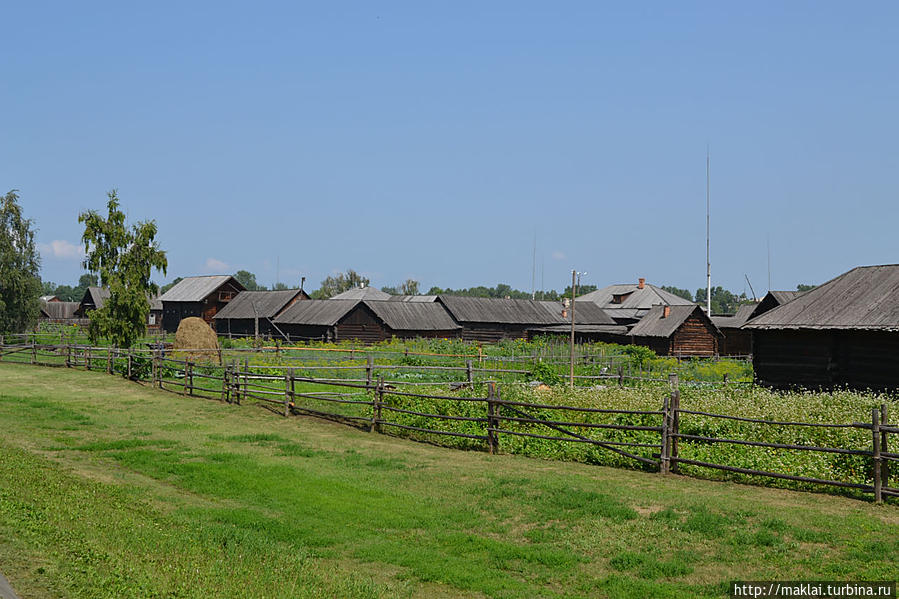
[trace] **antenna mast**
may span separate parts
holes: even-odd
[[[532,265],[532,300],[535,300],[536,296],[536,255],[537,233],[535,227],[534,236],[533,250]]]
[[[707,314],[711,317],[711,288],[710,265],[710,152],[707,145],[707,299]]]

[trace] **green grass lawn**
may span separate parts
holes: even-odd
[[[899,508],[844,498],[505,455],[493,456],[419,444],[308,418],[281,418],[254,405],[235,406],[158,391],[101,373],[0,363],[0,569],[23,597],[670,597],[726,596],[731,580],[892,580],[899,577]]]

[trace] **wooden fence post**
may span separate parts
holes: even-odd
[[[292,402],[292,390],[293,368],[287,368],[285,376],[285,389],[284,412],[284,417],[288,417],[290,413],[290,409]]]
[[[31,361],[32,365],[37,363],[37,359],[36,346],[34,339],[32,342],[32,357]]]
[[[370,425],[370,432],[381,432],[380,422],[382,415],[382,407],[384,396],[384,388],[383,377],[379,377],[375,392],[373,397],[372,408],[372,419]]]
[[[65,364],[66,368],[70,368],[71,366],[71,356],[72,358],[71,345],[66,344],[66,355]]]
[[[112,374],[112,349],[107,346],[106,355],[106,370],[107,374]]]
[[[872,430],[873,452],[872,452],[874,476],[874,497],[875,503],[882,503],[883,499],[882,492],[883,481],[881,468],[883,460],[881,456],[880,410],[875,407],[872,410]]]
[[[189,359],[185,366],[185,389],[188,394],[192,396],[194,384],[193,383],[193,364]]]
[[[492,381],[488,383],[487,412],[487,434],[488,450],[491,455],[498,453],[498,443],[497,434],[495,430],[496,426],[496,406],[495,401],[498,397],[496,389],[496,383]]]
[[[889,480],[889,464],[890,460],[886,459],[881,459],[881,475],[882,485],[890,487]],[[881,404],[881,417],[880,421],[882,426],[889,426],[888,409],[886,404]],[[884,454],[889,452],[888,443],[888,431],[881,431],[881,450]]]
[[[618,369],[618,386],[621,387],[623,386],[623,364],[619,364]]]
[[[470,386],[473,382],[473,369],[472,362],[469,358],[466,362],[467,381]]]
[[[373,377],[373,363],[374,359],[372,354],[369,353],[367,359],[366,368],[365,366],[366,376],[366,387],[370,388],[372,383]]]
[[[246,400],[247,396],[249,381],[249,358],[244,358],[244,380],[242,390],[242,399]],[[240,401],[237,402],[240,403]]]
[[[230,365],[226,363],[223,367],[222,374],[222,380],[220,400],[221,402],[225,402],[229,400],[229,371]]]
[[[669,428],[672,421],[670,409],[670,398],[666,395],[663,399],[663,412],[661,438],[660,461],[660,474],[668,474],[670,471],[670,445]]]
[[[670,440],[670,448],[667,456],[670,465],[669,470],[676,473],[678,472],[678,466],[676,459],[679,454],[679,440],[677,436],[679,433],[679,418],[680,402],[679,377],[677,373],[671,373],[669,376],[669,384],[671,389],[671,393],[669,405],[669,410],[671,414],[671,420],[668,431],[668,435]]]
[[[127,358],[127,378],[130,379],[132,378],[132,351],[129,347]]]
[[[5,342],[4,337],[1,333],[0,336],[0,361],[2,361],[3,353],[2,351],[5,347]]]
[[[86,370],[90,371],[91,369],[91,351],[90,347],[86,347],[85,350],[85,366]]]

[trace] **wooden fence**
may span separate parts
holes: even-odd
[[[295,367],[283,367],[283,373],[273,373],[278,367],[250,368],[246,360],[215,366],[199,366],[193,362],[164,356],[160,350],[132,350],[70,345],[42,345],[34,344],[0,345],[0,360],[117,373],[136,381],[144,381],[164,390],[238,404],[250,399],[283,416],[303,414],[345,422],[374,432],[407,431],[431,437],[456,437],[495,454],[500,451],[502,438],[520,437],[564,444],[582,444],[613,454],[626,461],[634,461],[663,474],[678,472],[681,465],[853,490],[872,494],[877,503],[888,497],[899,497],[899,488],[889,486],[891,462],[899,461],[899,453],[890,451],[889,436],[899,434],[899,424],[890,424],[887,404],[872,409],[869,422],[829,423],[775,421],[684,409],[680,404],[680,383],[676,374],[668,376],[668,392],[660,400],[660,410],[625,410],[524,402],[502,399],[500,386],[492,381],[477,383],[470,363],[460,387],[472,396],[420,394],[396,388],[407,383],[384,381],[370,359],[365,366],[365,379],[342,379],[299,376]],[[872,484],[803,476],[681,457],[680,443],[723,444],[863,457],[870,466]],[[736,421],[780,428],[805,427],[869,431],[871,444],[869,449],[793,444],[682,433],[682,419],[692,417]],[[454,409],[426,410],[408,404],[415,401],[436,402]],[[638,423],[625,422],[621,418],[636,418]],[[595,436],[612,432],[617,437]],[[609,418],[613,421],[598,421],[598,417]],[[622,374],[614,375],[621,385]],[[476,394],[481,387],[485,395]]]

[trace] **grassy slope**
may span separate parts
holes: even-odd
[[[416,444],[305,418],[283,419],[256,407],[226,405],[152,390],[103,374],[0,364],[0,568],[23,596],[148,597],[156,596],[361,597],[429,596],[558,597],[725,596],[730,579],[895,579],[899,574],[893,558],[899,553],[899,510],[847,499],[508,456],[493,456]]]

